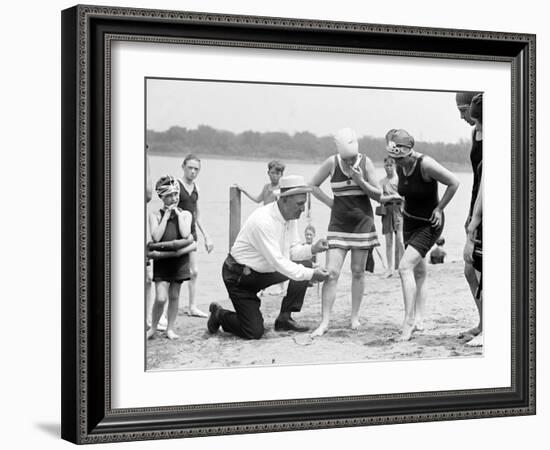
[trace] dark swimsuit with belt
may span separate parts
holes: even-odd
[[[398,194],[405,198],[403,232],[405,247],[410,245],[418,251],[423,258],[433,246],[442,233],[444,224],[444,217],[443,213],[441,226],[433,227],[430,222],[430,218],[433,211],[439,203],[438,188],[437,180],[425,181],[422,176],[421,166],[424,155],[421,155],[417,160],[413,171],[409,176],[405,175],[402,168],[398,168],[397,172],[399,180],[398,187]]]

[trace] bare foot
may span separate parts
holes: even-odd
[[[315,337],[322,336],[328,329],[328,324],[321,324],[320,326],[311,333],[311,337]]]
[[[205,313],[196,307],[190,307],[188,312],[189,316],[196,317],[207,318],[208,316],[209,315]]]
[[[356,330],[360,328],[361,324],[359,320],[360,319],[354,318],[356,319],[351,319],[351,328],[352,330]]]
[[[153,338],[156,333],[156,330],[152,329],[154,328],[149,328],[147,331],[147,332],[146,336],[148,340]]]
[[[469,341],[464,344],[465,346],[472,347],[479,347],[483,346],[483,334],[481,331],[479,334]]]
[[[414,325],[413,329],[413,333],[415,331],[423,332],[425,330],[425,326],[423,320],[417,320]]]
[[[157,330],[160,331],[165,331],[167,328],[167,318],[165,314],[163,314],[159,320],[157,327]]]
[[[458,335],[458,339],[465,339],[470,340],[481,333],[481,330],[479,326],[477,326],[463,332]]]
[[[171,340],[174,340],[179,339],[179,335],[178,335],[172,330],[167,330],[166,333],[167,338]]]
[[[393,271],[389,270],[391,271],[387,271],[383,274],[383,278],[389,278],[393,276]]]
[[[411,340],[413,332],[414,332],[414,325],[404,324],[403,327],[402,332],[401,341],[404,342]]]

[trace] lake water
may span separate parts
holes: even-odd
[[[197,182],[200,190],[199,204],[202,223],[213,240],[215,247],[211,254],[206,254],[202,238],[199,231],[199,245],[198,260],[200,273],[199,280],[199,292],[216,296],[225,291],[221,277],[221,267],[229,249],[229,187],[237,183],[253,194],[259,193],[265,183],[269,182],[266,161],[232,160],[204,158]],[[461,172],[457,174],[461,184],[454,198],[445,210],[446,220],[443,236],[446,241],[447,261],[461,260],[465,236],[463,227],[469,206],[472,181],[472,173]],[[159,156],[150,156],[151,175],[153,183],[163,175],[169,174],[178,177],[182,176],[181,163],[183,158]],[[300,221],[301,232],[310,220],[317,230],[317,238],[325,237],[331,210],[312,197],[311,216],[309,220],[304,212]],[[307,181],[316,171],[320,164],[312,164],[291,162],[286,164],[285,174],[302,174]],[[242,195],[242,223],[251,212],[260,205],[254,203]],[[381,231],[382,227],[380,217],[376,216],[375,220],[380,242],[379,255],[385,259],[384,241]],[[160,208],[162,204],[154,192],[153,199],[148,205],[148,210]],[[376,272],[383,270],[379,257],[375,256]],[[330,187],[327,179],[321,188],[331,196]],[[386,174],[381,164],[377,169],[379,180]],[[207,299],[199,299],[199,303],[208,303],[214,298]],[[349,263],[345,262],[343,271],[349,271]]]

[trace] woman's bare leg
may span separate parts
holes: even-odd
[[[477,290],[479,285],[478,277],[474,268],[472,264],[465,262],[464,269],[464,275],[466,279],[473,297],[478,313],[479,320],[477,325],[459,334],[459,338],[469,338],[475,336],[481,332],[481,315],[482,311],[481,300],[476,297]]]
[[[403,234],[401,229],[397,229],[399,230],[395,232],[395,243],[396,259],[394,264],[398,267],[400,261],[405,251]]]
[[[419,263],[422,258],[419,252],[410,245],[405,251],[399,265],[399,272],[401,280],[405,311],[402,333],[402,340],[406,341],[411,339],[414,330],[415,316],[415,310],[416,284],[414,274],[414,268]]]
[[[427,291],[425,282],[427,275],[427,266],[426,259],[422,258],[418,264],[414,267],[414,276],[416,285],[415,306],[415,322],[414,329],[420,331],[424,331],[425,307],[427,296]]]
[[[483,339],[482,316],[482,311],[483,289],[479,294],[479,298],[474,297],[476,300],[476,305],[478,305],[479,318],[478,333],[475,337],[465,344],[467,346],[476,347],[483,346]],[[478,283],[481,276],[481,272],[476,271],[476,275],[478,279]]]
[[[329,273],[329,277],[327,281],[324,282],[322,290],[322,319],[320,325],[312,332],[312,336],[321,336],[328,330],[331,312],[336,296],[337,285],[342,265],[348,250],[333,248],[327,251],[327,269]]]
[[[360,307],[364,293],[365,266],[368,254],[368,250],[351,249],[351,263],[352,281],[351,290],[352,296],[351,319],[351,329],[357,329],[360,327],[359,314]]]

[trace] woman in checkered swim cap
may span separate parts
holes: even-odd
[[[396,162],[398,178],[398,194],[404,198],[403,220],[403,232],[405,251],[399,264],[399,268],[404,300],[405,312],[402,330],[402,340],[407,341],[411,339],[414,331],[422,331],[426,298],[426,288],[425,284],[427,272],[426,255],[442,232],[444,224],[444,210],[458,189],[459,182],[456,176],[433,159],[414,150],[415,140],[408,132],[402,129],[395,129],[388,135],[387,154]],[[440,200],[438,193],[439,182],[447,187]]]

